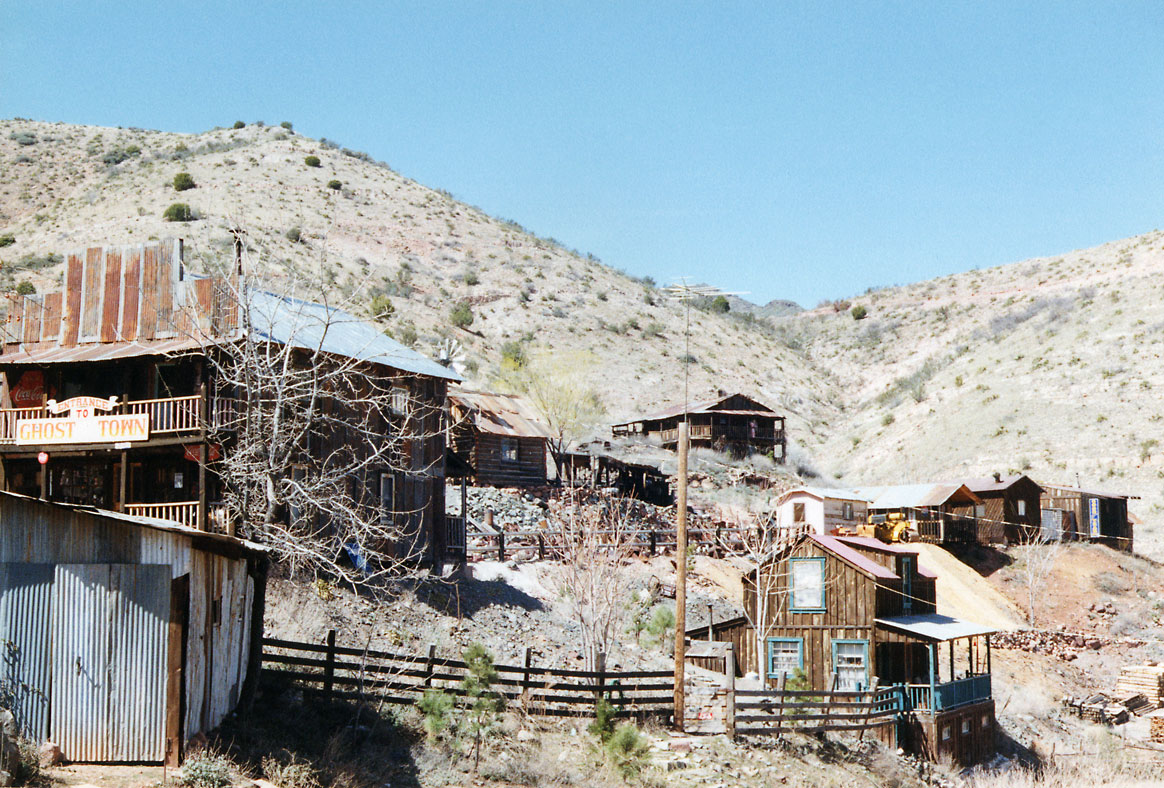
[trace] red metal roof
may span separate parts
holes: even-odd
[[[523,400],[515,395],[472,391],[452,387],[447,394],[451,404],[458,406],[467,412],[475,428],[482,432],[505,436],[517,437],[554,438],[552,431],[538,420],[537,413]]]
[[[918,558],[918,553],[901,544],[893,543],[887,543],[872,537],[835,537],[840,541],[887,553],[912,555]],[[917,563],[916,565],[918,573],[925,577],[936,578],[936,574]]]

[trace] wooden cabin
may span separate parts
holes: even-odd
[[[813,487],[801,487],[786,492],[777,500],[777,525],[781,528],[794,528],[806,524],[811,532],[820,535],[833,535],[840,529],[852,530],[867,522],[869,501],[851,490]]]
[[[676,449],[678,444],[678,425],[686,418],[689,422],[690,445],[694,447],[706,447],[739,455],[759,453],[770,454],[777,463],[784,463],[786,459],[787,443],[784,418],[767,406],[743,394],[732,394],[700,402],[677,406],[635,420],[611,426],[613,437],[642,436],[657,438],[665,448]]]
[[[953,507],[953,513],[974,519],[977,534],[976,541],[981,544],[997,544],[1022,542],[1039,533],[1040,523],[1040,499],[1043,487],[1025,475],[1017,474],[1004,476],[998,472],[989,477],[952,480],[948,484],[964,486],[981,499],[979,504],[965,504]]]
[[[227,343],[243,342],[238,280],[192,274],[184,265],[181,239],[124,247],[93,248],[67,255],[62,291],[10,297],[0,356],[0,489],[57,501],[164,519],[204,530],[230,531],[221,503],[224,487],[213,469],[230,445],[249,392],[231,388],[219,378],[212,356]],[[360,366],[366,380],[400,404],[392,423],[378,426],[385,442],[402,436],[405,456],[397,468],[385,468],[353,481],[408,537],[407,552],[438,562],[448,539],[444,519],[444,437],[442,420],[448,382],[460,379],[448,369],[395,342],[373,326],[331,308],[265,292],[248,291],[250,339]],[[302,449],[303,465],[370,443],[367,429],[355,440],[335,429],[327,440],[312,437]],[[330,424],[342,423],[341,415],[329,412]]]
[[[868,511],[871,518],[899,516],[909,523],[910,537],[925,542],[941,544],[975,543],[978,538],[976,521],[970,511],[983,504],[983,500],[966,486],[958,483],[926,483],[908,485],[856,488],[851,492],[869,500]]]
[[[199,531],[173,522],[42,501],[0,491],[0,636],[7,648],[0,672],[20,733],[35,743],[56,742],[68,762],[178,762],[186,742],[219,726],[255,688],[259,674],[268,555],[265,548],[227,535]]]
[[[488,393],[452,387],[448,394],[450,413],[448,435],[449,445],[459,458],[472,467],[474,484],[489,486],[540,486],[547,482],[548,443],[554,437],[550,429],[538,420],[538,416],[531,406],[516,395]]]
[[[754,672],[770,686],[801,672],[812,689],[866,690],[876,677],[879,687],[900,686],[908,723],[900,744],[935,759],[949,757],[965,764],[980,761],[993,754],[995,721],[991,688],[989,635],[995,630],[936,613],[936,576],[920,565],[917,553],[903,546],[865,537],[835,537],[806,535],[749,574],[744,583],[744,617],[711,626],[711,639],[735,643],[740,672]],[[708,634],[697,630],[689,633],[694,639]]]
[[[1075,486],[1043,484],[1040,503],[1044,538],[1074,541],[1092,541],[1106,544],[1116,549],[1131,552],[1134,545],[1134,529],[1128,510],[1128,500],[1136,497],[1085,489]]]

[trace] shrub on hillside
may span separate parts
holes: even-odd
[[[9,233],[7,234],[0,234],[0,248],[6,247],[14,244],[16,240],[14,234]]]
[[[337,191],[341,189],[343,185],[341,181],[336,179],[331,179],[327,185],[329,189]]]
[[[372,298],[370,305],[370,311],[374,319],[386,319],[392,316],[395,310],[394,306],[391,300],[387,295],[379,294]]]
[[[13,140],[18,144],[24,146],[29,146],[37,143],[38,141],[37,136],[30,132],[14,132],[9,135],[9,139]]]
[[[474,316],[470,305],[466,302],[462,301],[455,305],[450,312],[449,317],[450,322],[454,327],[464,329],[468,328],[474,321]]]
[[[36,293],[36,288],[28,279],[20,281],[16,288],[16,293],[19,295],[31,295]]]
[[[284,121],[279,124],[284,129],[289,131],[293,130],[293,126],[292,122],[288,121]]]
[[[318,156],[312,155],[307,155],[304,160],[306,166],[310,167],[317,168],[321,167],[321,161]]]
[[[714,313],[725,314],[730,311],[731,308],[730,303],[725,296],[719,295],[710,303],[710,311]]]
[[[240,120],[236,120],[233,125],[233,129],[241,129],[245,127],[245,122]]]
[[[173,188],[179,192],[191,189],[196,187],[196,183],[190,174],[185,172],[180,172],[175,175],[173,179]]]
[[[851,314],[854,320],[861,320],[867,317],[867,309],[862,305],[857,305],[851,308]]]
[[[301,241],[302,237],[301,229],[298,227],[291,227],[285,234],[286,238],[293,243],[298,243]]]
[[[189,222],[196,219],[196,215],[189,205],[184,203],[173,203],[163,213],[162,217],[164,221],[173,222]]]

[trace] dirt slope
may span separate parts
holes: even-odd
[[[947,615],[984,625],[994,626],[1001,630],[1013,630],[1024,626],[1023,614],[1017,605],[993,587],[989,580],[939,546],[919,543],[909,547],[918,551],[920,564],[938,575],[937,589],[937,609],[940,614]]]

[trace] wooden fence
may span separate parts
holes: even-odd
[[[455,695],[461,694],[460,683],[468,670],[464,661],[438,656],[434,645],[424,655],[404,654],[336,645],[335,630],[331,630],[325,643],[308,643],[268,638],[263,641],[263,678],[269,680],[292,680],[327,698],[373,700],[397,704],[414,704],[428,688],[439,688]],[[526,648],[523,666],[494,664],[499,675],[492,688],[513,707],[538,716],[592,716],[597,696],[604,695],[621,716],[669,718],[673,710],[674,691],[673,671],[606,671],[600,654],[598,671],[586,671],[535,666],[531,649]]]
[[[865,691],[837,691],[772,689],[750,690],[734,690],[734,728],[737,735],[779,735],[785,731],[816,732],[867,732],[891,726],[895,728],[905,711],[902,687],[895,686],[879,689],[875,686]]]

